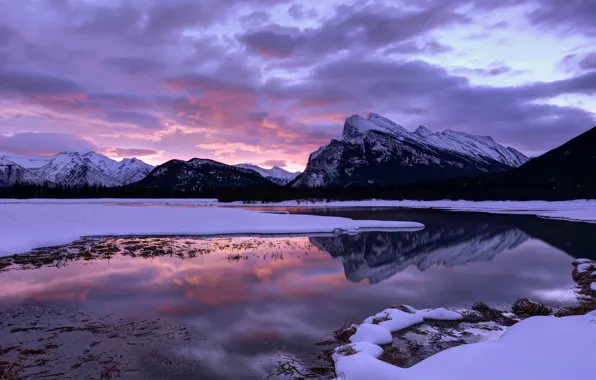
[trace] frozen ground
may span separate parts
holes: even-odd
[[[140,207],[133,205],[123,205],[108,201],[102,204],[94,200],[88,203],[65,202],[49,203],[40,202],[0,203],[0,256],[26,252],[36,248],[66,244],[85,236],[120,236],[208,235],[257,234],[281,234],[348,233],[366,230],[414,230],[423,228],[423,225],[415,222],[355,220],[345,218],[303,215],[276,214],[228,208],[202,207]]]
[[[336,348],[333,357],[339,380],[422,380],[433,379],[454,380],[470,380],[481,378],[486,380],[525,379],[557,380],[565,378],[579,379],[592,377],[592,369],[577,363],[589,362],[593,354],[593,343],[596,338],[596,330],[593,325],[596,320],[596,311],[585,315],[564,317],[542,316],[528,318],[506,329],[503,334],[494,334],[481,342],[457,346],[438,353],[409,368],[402,368],[377,359],[384,353],[380,346],[392,342],[391,333],[423,322],[428,319],[448,321],[462,317],[457,313],[443,309],[427,310],[416,310],[409,308],[410,312],[397,309],[389,309],[369,318],[362,324],[356,327],[356,333],[349,339],[354,343]],[[384,320],[376,324],[372,323]]]

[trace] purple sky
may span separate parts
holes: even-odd
[[[92,148],[115,158],[134,155],[154,164],[173,158],[207,157],[228,163],[250,162],[269,166],[275,164],[294,170],[303,168],[311,152],[340,133],[345,116],[377,112],[412,130],[420,124],[434,130],[452,129],[490,136],[529,155],[539,154],[596,125],[596,0],[427,0],[317,1],[251,0],[0,0],[0,151],[30,154],[52,154],[64,150]]]

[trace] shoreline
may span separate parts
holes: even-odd
[[[363,379],[357,365],[345,365],[353,356],[355,364],[362,356],[367,356],[368,364],[384,363],[377,368],[396,374],[414,367],[429,358],[457,347],[483,342],[498,341],[505,332],[522,321],[531,320],[535,317],[545,317],[563,320],[567,317],[585,316],[596,311],[596,260],[578,259],[572,263],[574,268],[571,274],[576,283],[577,303],[573,305],[553,308],[523,298],[518,300],[507,309],[493,308],[482,302],[477,302],[468,308],[449,310],[443,308],[417,310],[407,305],[394,305],[366,319],[362,323],[346,326],[334,331],[334,340],[328,343],[334,347],[327,351],[327,360],[335,369],[335,377],[339,376],[347,368],[349,376],[345,380]]]

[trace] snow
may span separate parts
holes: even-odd
[[[497,143],[489,136],[477,136],[451,130],[446,130],[442,132],[434,132],[424,126],[420,126],[413,132],[409,132],[403,127],[386,118],[374,113],[370,113],[368,119],[355,115],[348,117],[345,122],[343,132],[338,140],[346,140],[355,143],[361,142],[364,135],[370,131],[377,131],[392,135],[401,141],[405,139],[418,144],[446,150],[468,157],[484,161],[490,159],[512,167],[519,167],[530,159],[513,148],[503,146]]]
[[[583,316],[570,316],[558,318],[551,316],[539,316],[526,319],[508,328],[497,340],[464,345],[451,348],[434,355],[408,369],[403,369],[376,359],[370,355],[371,349],[347,356],[334,355],[336,372],[341,380],[426,380],[430,379],[453,380],[474,380],[480,377],[484,380],[525,379],[557,380],[565,378],[575,379],[592,377],[590,368],[577,363],[590,363],[593,356],[593,343],[596,339],[596,330],[593,323],[596,312]]]
[[[295,179],[301,172],[289,172],[281,168],[274,166],[270,169],[262,168],[256,165],[250,164],[244,163],[246,164],[239,164],[234,166],[236,167],[255,171],[262,176],[275,182],[279,184],[285,185]]]
[[[534,215],[545,218],[573,221],[588,222],[596,222],[596,200],[576,200],[551,202],[547,201],[479,201],[481,202],[458,200],[423,201],[409,200],[366,200],[362,201],[342,201],[324,202],[288,201],[276,203],[263,203],[258,206],[289,207],[325,207],[329,208],[348,207],[369,207],[373,208],[384,207],[435,209],[450,211],[475,212],[480,212],[502,214],[521,214]],[[230,206],[247,206],[241,202],[236,202],[225,205]]]
[[[362,324],[357,327],[355,334],[350,337],[350,341],[353,343],[362,342],[367,342],[373,344],[379,345],[390,344],[393,340],[391,333],[388,329],[380,325],[370,324]]]
[[[590,286],[590,288],[591,290],[596,292],[596,282],[592,282]]]
[[[343,356],[340,351],[348,349],[351,347],[356,353],[361,353],[376,358],[380,357],[384,352],[382,348],[378,345],[367,342],[356,342],[358,343],[353,343],[335,348],[333,357],[335,361],[339,356]]]
[[[0,159],[7,159],[30,171],[30,172],[46,181],[78,186],[84,183],[95,185],[117,186],[134,182],[144,178],[154,167],[136,158],[126,158],[119,162],[98,153],[85,149],[81,151],[61,152],[54,156],[29,156],[0,153]]]
[[[431,320],[436,320],[451,321],[460,320],[463,318],[461,314],[453,311],[448,310],[444,308],[438,308],[424,314],[424,319]]]
[[[382,312],[375,315],[376,318],[386,318],[389,320],[379,322],[379,326],[383,327],[390,332],[396,332],[401,330],[423,322],[423,318],[425,313],[424,311],[418,311],[414,309],[414,313],[408,313],[398,309],[389,308]]]
[[[577,271],[580,273],[586,272],[587,271],[591,268],[595,266],[593,262],[591,263],[583,263],[578,265],[577,267]]]
[[[25,252],[35,248],[66,244],[85,236],[160,235],[218,235],[241,234],[297,234],[358,232],[364,230],[414,230],[424,228],[422,224],[411,222],[387,221],[360,221],[336,217],[263,213],[232,208],[155,206],[151,207],[136,207],[135,206],[95,200],[91,202],[76,203],[69,201],[54,202],[26,201],[0,203],[0,256]],[[125,200],[117,200],[121,203]]]

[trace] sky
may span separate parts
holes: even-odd
[[[135,156],[155,165],[171,159],[209,158],[230,164],[249,162],[268,167],[275,165],[291,170],[302,170],[310,153],[340,134],[346,116],[376,112],[413,131],[419,124],[437,132],[449,129],[491,137],[532,157],[553,148],[596,125],[596,0],[309,0],[0,0],[0,151],[21,154],[49,155],[68,150],[92,149],[116,159]]]

